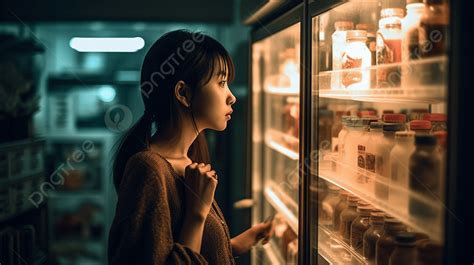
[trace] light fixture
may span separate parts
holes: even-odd
[[[97,92],[98,92],[98,96],[100,100],[107,103],[111,102],[115,99],[116,95],[116,91],[113,86],[108,85],[104,85],[100,87],[99,88]]]
[[[135,52],[143,48],[145,43],[143,38],[139,37],[125,38],[108,38],[86,37],[73,37],[69,43],[70,47],[80,52]]]

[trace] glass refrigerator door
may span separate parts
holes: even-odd
[[[312,149],[317,150],[318,156],[312,163],[317,170],[313,172],[311,189],[313,198],[317,198],[311,208],[312,264],[324,264],[323,259],[331,264],[441,264],[443,255],[445,202],[444,195],[446,177],[447,92],[449,13],[448,4],[443,0],[409,1],[389,1],[356,0],[344,2],[319,16],[312,17],[313,38],[312,113]]]
[[[299,148],[299,98],[300,32],[300,24],[298,23],[257,42],[252,45],[252,109],[253,113],[252,136],[252,175],[253,197],[256,202],[253,211],[253,225],[262,222],[268,218],[274,217],[275,233],[269,244],[257,247],[260,251],[254,251],[253,264],[283,264],[292,260],[296,260],[297,249],[298,213],[298,170]]]

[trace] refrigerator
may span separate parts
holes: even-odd
[[[396,0],[365,0],[335,1],[298,1],[284,13],[280,10],[261,19],[262,23],[254,23],[251,35],[249,151],[248,167],[254,204],[252,211],[252,225],[273,218],[274,235],[268,244],[255,246],[252,251],[252,264],[459,264],[463,261],[473,262],[467,247],[472,238],[472,218],[468,210],[472,197],[468,191],[473,179],[465,177],[467,147],[460,143],[468,138],[466,130],[461,130],[466,100],[468,74],[464,68],[468,59],[461,54],[467,31],[467,8],[458,2],[439,0],[416,1]]]

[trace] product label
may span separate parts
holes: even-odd
[[[365,183],[367,178],[364,173],[364,169],[366,168],[365,153],[365,146],[361,145],[358,145],[358,152],[357,161],[358,169],[363,169],[358,171],[357,178],[357,182],[360,183]]]
[[[366,157],[365,161],[366,169],[367,170],[371,172],[375,172],[375,155],[371,153],[366,153]]]
[[[377,47],[376,51],[377,65],[388,64],[394,63],[401,62],[401,39],[386,39],[380,31],[377,35]],[[381,67],[377,69],[377,85],[379,88],[394,87],[398,87],[400,84],[400,79],[401,75],[399,66],[389,66],[387,67]]]

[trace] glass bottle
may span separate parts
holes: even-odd
[[[375,152],[378,144],[383,136],[383,122],[370,122],[369,130],[365,139],[366,153],[365,151],[366,156],[365,161],[366,169],[367,171],[375,173],[376,161],[375,156]],[[372,195],[374,191],[374,181],[373,176],[368,176],[367,180],[366,189],[368,193]]]
[[[373,210],[372,206],[366,205],[358,205],[357,210],[358,216],[354,220],[351,225],[351,229],[350,244],[353,249],[362,254],[363,248],[363,238],[365,231],[369,229],[369,221],[370,215]]]
[[[380,265],[388,265],[390,257],[392,253],[395,248],[395,236],[401,232],[405,232],[407,227],[397,220],[392,218],[385,218],[384,225],[384,231],[382,236],[377,240],[376,245],[376,251],[375,264]]]
[[[354,196],[349,196],[348,199],[348,206],[345,210],[341,212],[340,217],[339,230],[339,234],[343,237],[344,241],[348,244],[350,243],[350,233],[351,225],[354,220],[358,215],[356,211],[357,207],[358,198]]]
[[[395,140],[396,144],[390,153],[390,161],[391,171],[389,191],[389,201],[390,205],[396,205],[399,211],[405,214],[408,214],[408,201],[409,193],[408,195],[409,167],[409,158],[415,149],[414,140],[415,133],[407,131],[395,132]]]
[[[443,246],[429,239],[424,239],[416,242],[416,265],[442,265],[443,250]]]
[[[321,203],[322,212],[321,221],[319,222],[332,229],[334,225],[333,220],[334,222],[334,214],[336,207],[340,200],[339,194],[340,190],[341,189],[336,186],[332,185],[329,185],[328,189],[328,193]]]
[[[332,35],[332,63],[333,71],[331,78],[331,89],[342,89],[340,71],[342,68],[342,55],[346,45],[346,36],[348,30],[353,30],[354,26],[353,22],[349,21],[336,21],[335,24],[335,31]]]
[[[407,9],[407,14],[402,21],[402,63],[403,61],[402,70],[402,88],[408,89],[410,85],[416,85],[418,77],[417,78],[416,71],[417,73],[415,66],[408,64],[409,62],[420,58],[421,56],[421,52],[419,48],[419,39],[418,35],[421,18],[425,7],[422,0],[407,0],[406,11]]]
[[[371,53],[366,44],[367,38],[367,32],[363,30],[349,30],[347,33],[347,42],[342,57],[342,68],[347,71],[342,71],[341,80],[343,88],[351,90],[366,90],[370,89],[370,77],[371,57]]]
[[[439,200],[441,195],[440,184],[440,175],[441,163],[439,153],[437,149],[437,140],[435,136],[431,135],[415,135],[415,141],[416,149],[410,157],[409,164],[410,175],[409,182],[409,187],[411,192],[415,192],[426,197],[431,200]],[[410,197],[409,202],[409,211],[410,215],[420,218],[436,218],[438,214],[437,211],[414,197]]]
[[[384,200],[388,200],[389,194],[389,188],[388,186],[391,174],[390,159],[390,153],[393,148],[395,144],[395,134],[396,132],[404,130],[403,124],[399,123],[385,123],[383,126],[383,136],[375,151],[376,163],[375,173],[376,171],[376,181],[374,185],[374,191],[376,198]]]
[[[393,252],[390,257],[389,261],[389,265],[410,264],[414,264],[415,260],[415,246],[416,238],[414,234],[406,232],[402,232],[395,236],[395,240],[396,246]]]
[[[449,42],[449,6],[447,0],[424,0],[425,6],[423,14],[420,21],[419,34],[419,46],[422,58],[428,58],[447,54]],[[427,63],[418,73],[420,76],[420,80],[426,85],[436,85],[445,81],[447,74],[443,64],[437,63]]]
[[[377,72],[377,88],[398,87],[400,86],[400,66],[383,66],[381,65],[397,63],[401,62],[401,48],[402,32],[401,30],[402,20],[404,13],[403,9],[397,8],[386,8],[381,10],[381,18],[379,21],[379,29],[377,33],[376,46],[376,63],[378,67]]]
[[[384,214],[381,212],[371,212],[369,220],[369,227],[366,231],[363,236],[363,256],[370,262],[368,263],[373,263],[375,260],[376,243],[383,233],[384,221]]]
[[[348,201],[347,201],[349,194],[348,192],[344,190],[340,190],[339,195],[340,199],[338,203],[337,203],[334,211],[333,220],[334,229],[335,231],[339,231],[340,223],[340,216],[343,211],[348,208]]]

